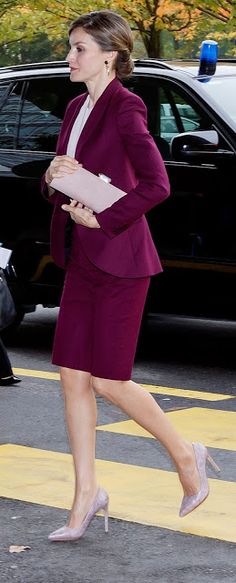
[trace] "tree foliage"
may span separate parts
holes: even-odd
[[[223,53],[222,49],[224,49],[224,56],[236,56],[236,0],[208,0],[208,2],[193,0],[185,0],[191,9],[193,7],[199,11],[199,17],[197,29],[195,36],[197,39],[201,34],[201,38],[213,38],[219,42],[220,53],[223,57]]]
[[[13,8],[17,7],[18,3],[18,1],[16,0],[1,0],[0,5],[0,17],[2,18],[7,12]]]
[[[185,6],[184,2],[165,0],[114,0],[109,3],[111,8],[117,10],[127,17],[133,27],[137,29],[143,41],[147,54],[151,57],[161,56],[161,31],[167,30],[173,33],[180,32],[184,35],[191,26],[193,21],[192,17],[194,11]]]
[[[56,53],[64,50],[69,23],[81,14],[92,10],[108,8],[120,13],[129,21],[134,33],[141,38],[147,55],[151,57],[159,57],[164,53],[161,41],[165,30],[175,42],[175,46],[186,46],[186,40],[189,45],[196,45],[200,34],[202,39],[210,36],[218,40],[228,42],[228,49],[231,54],[236,53],[235,43],[236,35],[235,31],[236,7],[236,0],[211,0],[205,1],[197,0],[92,0],[0,0],[0,45],[6,53],[12,52],[17,54],[22,43],[31,42],[43,34],[48,38],[54,48]]]
[[[198,9],[201,14],[208,18],[216,19],[226,24],[231,20],[235,19],[236,5],[236,0],[208,0],[207,2],[196,0],[184,0],[185,5],[192,9]]]

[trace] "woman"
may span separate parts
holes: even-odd
[[[48,535],[51,541],[73,540],[80,539],[97,510],[104,509],[107,530],[108,494],[98,486],[95,473],[95,449],[96,403],[94,391],[118,406],[159,440],[166,448],[176,466],[184,493],[180,511],[181,517],[191,511],[205,499],[209,491],[205,467],[208,454],[204,445],[187,443],[177,433],[151,395],[138,385],[130,380],[141,319],[151,275],[161,272],[161,265],[143,214],[169,196],[169,185],[163,161],[147,129],[146,122],[146,109],[141,99],[124,88],[118,80],[130,75],[133,67],[131,59],[132,37],[130,28],[122,17],[110,11],[104,10],[82,15],[71,26],[69,32],[70,49],[67,58],[70,68],[71,82],[85,82],[88,93],[79,96],[68,105],[59,138],[56,157],[52,161],[44,177],[43,190],[54,204],[51,233],[52,254],[57,264],[67,268],[53,350],[53,363],[59,365],[65,401],[65,413],[75,470],[75,488],[74,499],[68,524]],[[72,200],[69,205],[67,197],[49,187],[52,180],[75,171],[81,165],[94,174],[102,173],[110,178],[112,183],[128,194],[98,215]]]

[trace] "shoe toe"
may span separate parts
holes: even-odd
[[[21,379],[13,375],[12,376],[5,378],[0,378],[0,386],[8,386],[21,382]]]
[[[67,528],[65,525],[64,526],[54,531],[48,535],[48,539],[51,540],[55,540],[65,533],[65,532]]]

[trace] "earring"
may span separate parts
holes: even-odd
[[[109,64],[107,60],[105,62],[107,75],[109,76],[110,70]]]

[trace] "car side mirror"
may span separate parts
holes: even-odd
[[[206,131],[198,131],[181,133],[173,137],[170,144],[170,148],[172,159],[178,161],[182,161],[190,163],[205,163],[217,165],[220,161],[232,160],[235,156],[234,152],[228,150],[218,149],[219,141],[219,137],[216,130],[208,130]]]

